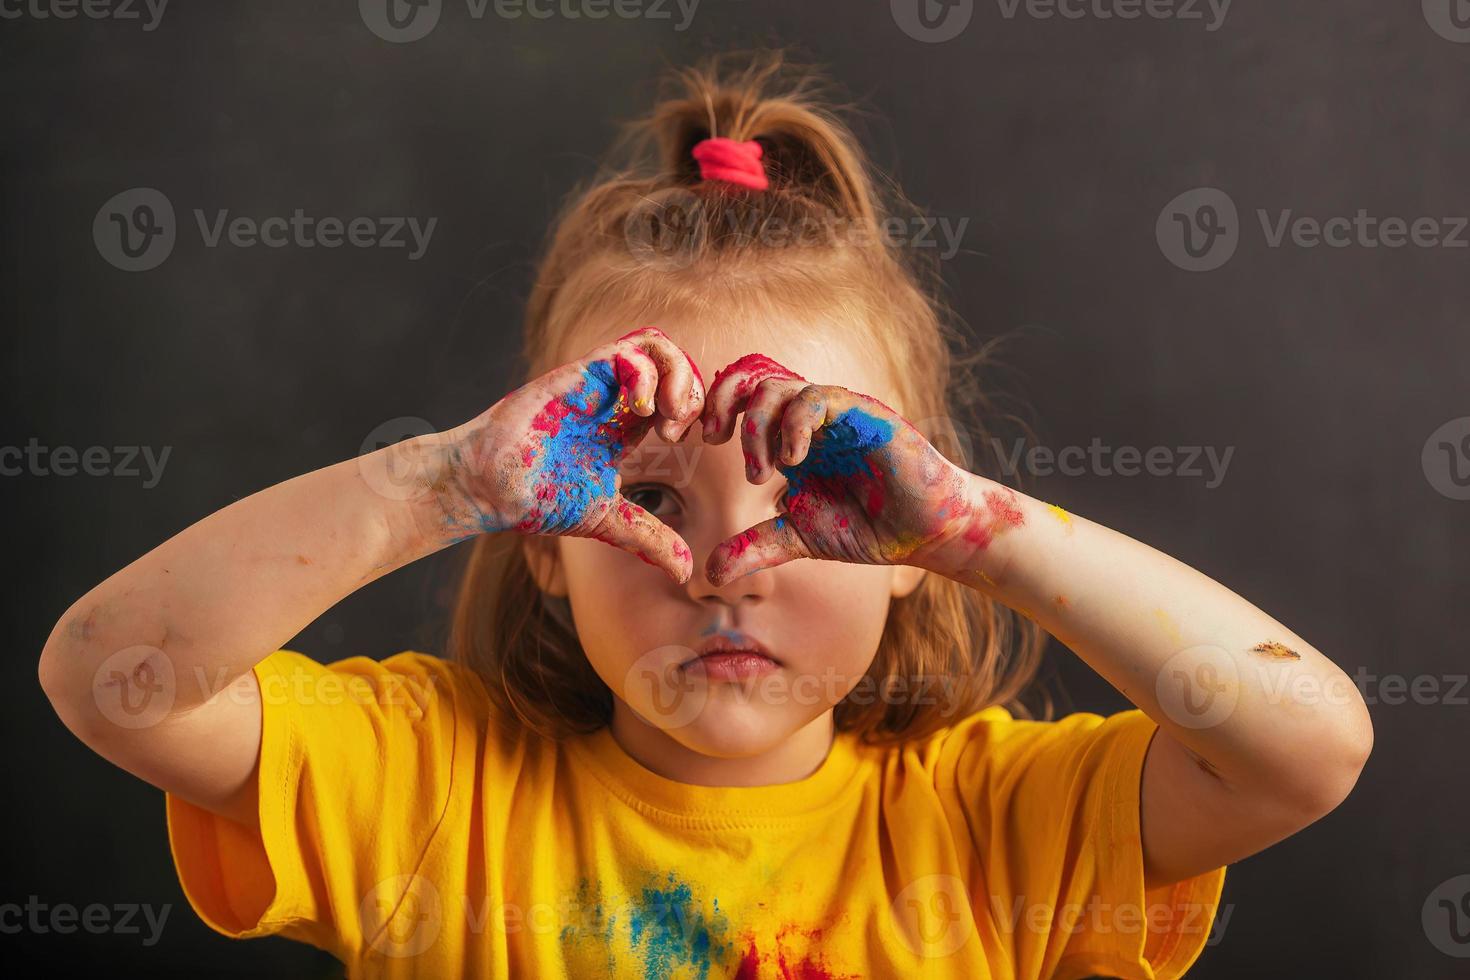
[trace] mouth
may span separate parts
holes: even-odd
[[[764,675],[779,669],[780,663],[761,642],[746,634],[733,630],[721,630],[705,639],[697,648],[697,655],[680,666],[691,674],[703,674],[712,680],[737,680]]]

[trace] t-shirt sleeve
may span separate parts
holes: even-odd
[[[188,901],[208,926],[233,939],[275,934],[306,942],[344,958],[373,937],[363,935],[384,919],[381,903],[401,899],[394,883],[413,875],[450,799],[463,697],[463,668],[423,653],[403,652],[380,661],[358,656],[324,665],[292,650],[277,650],[253,667],[261,693],[262,734],[259,755],[259,829],[250,828],[166,793],[167,830],[174,863]]]
[[[1145,890],[1140,811],[1142,764],[1158,725],[1136,708],[1107,717],[1083,712],[1049,722],[1012,719],[1003,709],[991,708],[954,727],[946,750],[956,791],[969,825],[979,870],[971,903],[985,917],[995,940],[1008,946],[1019,977],[1173,978],[1182,976],[1208,944],[1224,880],[1224,867],[1160,888]]]

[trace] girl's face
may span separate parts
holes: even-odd
[[[860,682],[875,656],[892,598],[913,591],[924,573],[914,568],[804,559],[756,572],[716,588],[704,575],[704,561],[716,544],[779,513],[787,480],[779,474],[760,486],[747,482],[739,435],[720,445],[705,445],[698,422],[682,443],[668,443],[653,431],[620,468],[622,493],[681,534],[694,555],[694,576],[682,587],[636,556],[591,538],[551,538],[560,559],[548,570],[537,565],[544,589],[568,597],[580,642],[591,664],[615,696],[613,730],[675,754],[735,759],[770,753],[799,731],[821,731],[823,747],[832,708]],[[842,385],[903,410],[883,371],[868,357],[825,332],[819,338],[791,322],[753,329],[747,320],[730,330],[677,319],[656,324],[693,359],[708,386],[719,370],[747,353],[760,352],[813,383]],[[728,671],[689,665],[711,643],[736,647],[759,643],[776,664],[735,662]],[[620,323],[583,345],[585,350],[628,332]],[[867,697],[879,693],[865,684]]]

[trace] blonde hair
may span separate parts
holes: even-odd
[[[948,319],[936,263],[892,238],[889,221],[907,202],[871,169],[857,139],[825,95],[826,83],[814,69],[793,66],[779,51],[717,56],[668,75],[652,113],[628,125],[615,153],[621,165],[570,197],[557,220],[534,281],[523,326],[528,381],[581,352],[573,343],[588,321],[617,317],[631,330],[674,311],[696,319],[707,313],[800,316],[846,336],[890,369],[900,408],[941,451],[961,432],[985,433],[979,416],[955,430],[956,397],[963,392],[986,415],[991,405],[973,382],[973,369],[990,354],[987,346],[960,358],[964,345]],[[846,698],[835,707],[835,725],[872,743],[922,737],[994,703],[1028,715],[1018,699],[1038,668],[1045,637],[1036,624],[974,590],[932,573],[909,595],[894,599],[866,682],[944,680],[945,699]],[[534,540],[513,534],[477,538],[463,574],[448,639],[449,656],[478,672],[502,715],[551,738],[596,730],[611,718],[612,693],[593,670],[579,644],[566,599],[544,594],[532,573],[526,550]],[[691,148],[713,135],[760,142],[769,188],[755,191],[702,179]]]

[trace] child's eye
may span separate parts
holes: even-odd
[[[677,505],[674,495],[665,488],[650,484],[643,484],[622,491],[625,498],[643,508],[653,515],[661,517],[668,516],[671,511],[676,513]],[[660,507],[665,508],[661,513]]]

